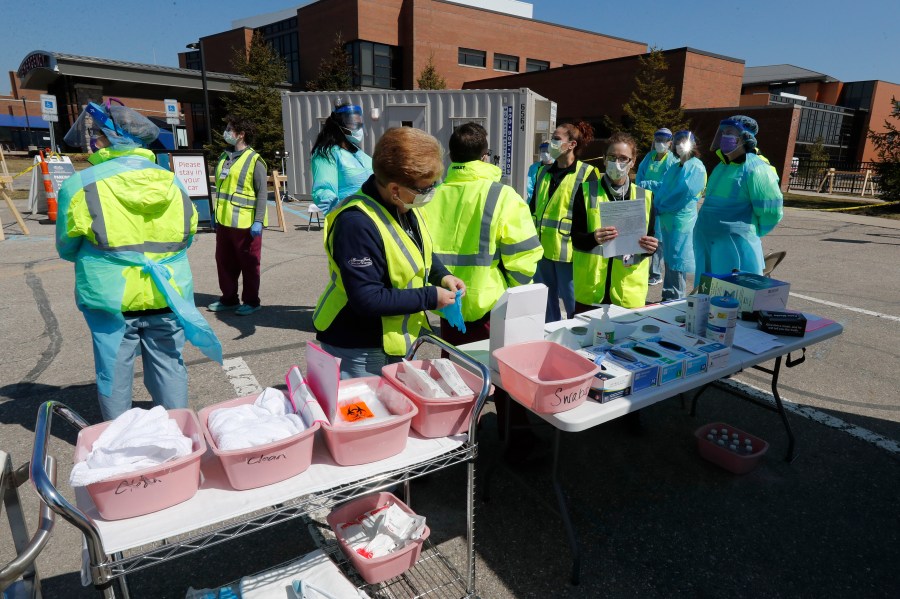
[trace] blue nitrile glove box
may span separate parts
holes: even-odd
[[[685,378],[702,373],[707,371],[708,363],[708,356],[683,347],[679,350],[675,350],[665,346],[659,345],[658,341],[664,340],[659,337],[655,337],[646,340],[644,343],[656,351],[663,353],[669,356],[683,361],[684,365],[684,370],[683,375]],[[668,343],[673,343],[669,340]]]
[[[655,347],[645,342],[639,342],[630,350],[636,355],[659,367],[657,384],[660,386],[683,378],[684,374],[684,361],[661,348]],[[658,357],[648,356],[640,351],[648,351],[656,353]]]
[[[702,344],[692,348],[692,350],[706,356],[707,358],[707,370],[709,371],[727,366],[730,359],[731,347],[725,345],[717,342],[703,340]]]
[[[642,390],[657,385],[660,366],[644,356],[635,353],[630,349],[635,346],[635,342],[625,342],[614,346],[602,360],[607,361],[612,361],[615,365],[619,366],[632,373],[632,393],[637,393]],[[623,354],[631,359],[623,358]]]

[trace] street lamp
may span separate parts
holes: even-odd
[[[205,61],[205,57],[202,45],[202,40],[196,42],[187,44],[185,48],[193,50],[198,50],[200,54],[201,70],[202,86],[204,98],[204,104],[208,144],[212,146],[211,119],[206,70]]]

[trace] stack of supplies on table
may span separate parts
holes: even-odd
[[[245,404],[234,407],[218,409],[210,413],[207,423],[207,427],[219,450],[228,451],[268,444],[303,432],[307,427],[299,415],[294,413],[293,406],[280,390],[268,388],[251,404]]]
[[[193,450],[192,439],[184,435],[177,422],[169,417],[168,412],[161,406],[156,406],[151,409],[132,408],[113,420],[94,442],[86,459],[75,464],[70,475],[70,483],[73,487],[85,486],[121,475],[151,467],[191,454]]]
[[[425,517],[407,513],[394,503],[388,503],[359,515],[353,520],[338,525],[336,532],[354,552],[366,559],[380,558],[401,549],[409,542],[420,538],[425,530]]]

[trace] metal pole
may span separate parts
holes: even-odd
[[[212,145],[211,118],[206,69],[205,60],[205,52],[204,54],[202,39],[199,39],[199,48],[201,63],[201,69],[202,85],[204,97],[205,113],[208,145]]]
[[[55,138],[54,121],[49,121],[50,142],[51,152],[57,153],[58,151],[56,144]]]
[[[173,149],[178,149],[178,144],[176,132],[176,125],[172,123],[171,128],[173,139]]]
[[[23,95],[22,99],[23,106],[26,122],[26,127],[28,136],[28,140],[26,146],[26,150],[28,146],[34,145],[32,142],[32,136],[30,127],[30,123],[26,103],[26,99]]]

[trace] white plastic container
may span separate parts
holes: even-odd
[[[724,345],[728,347],[732,346],[738,313],[740,309],[740,304],[735,298],[721,296],[711,298],[706,333],[706,338]]]

